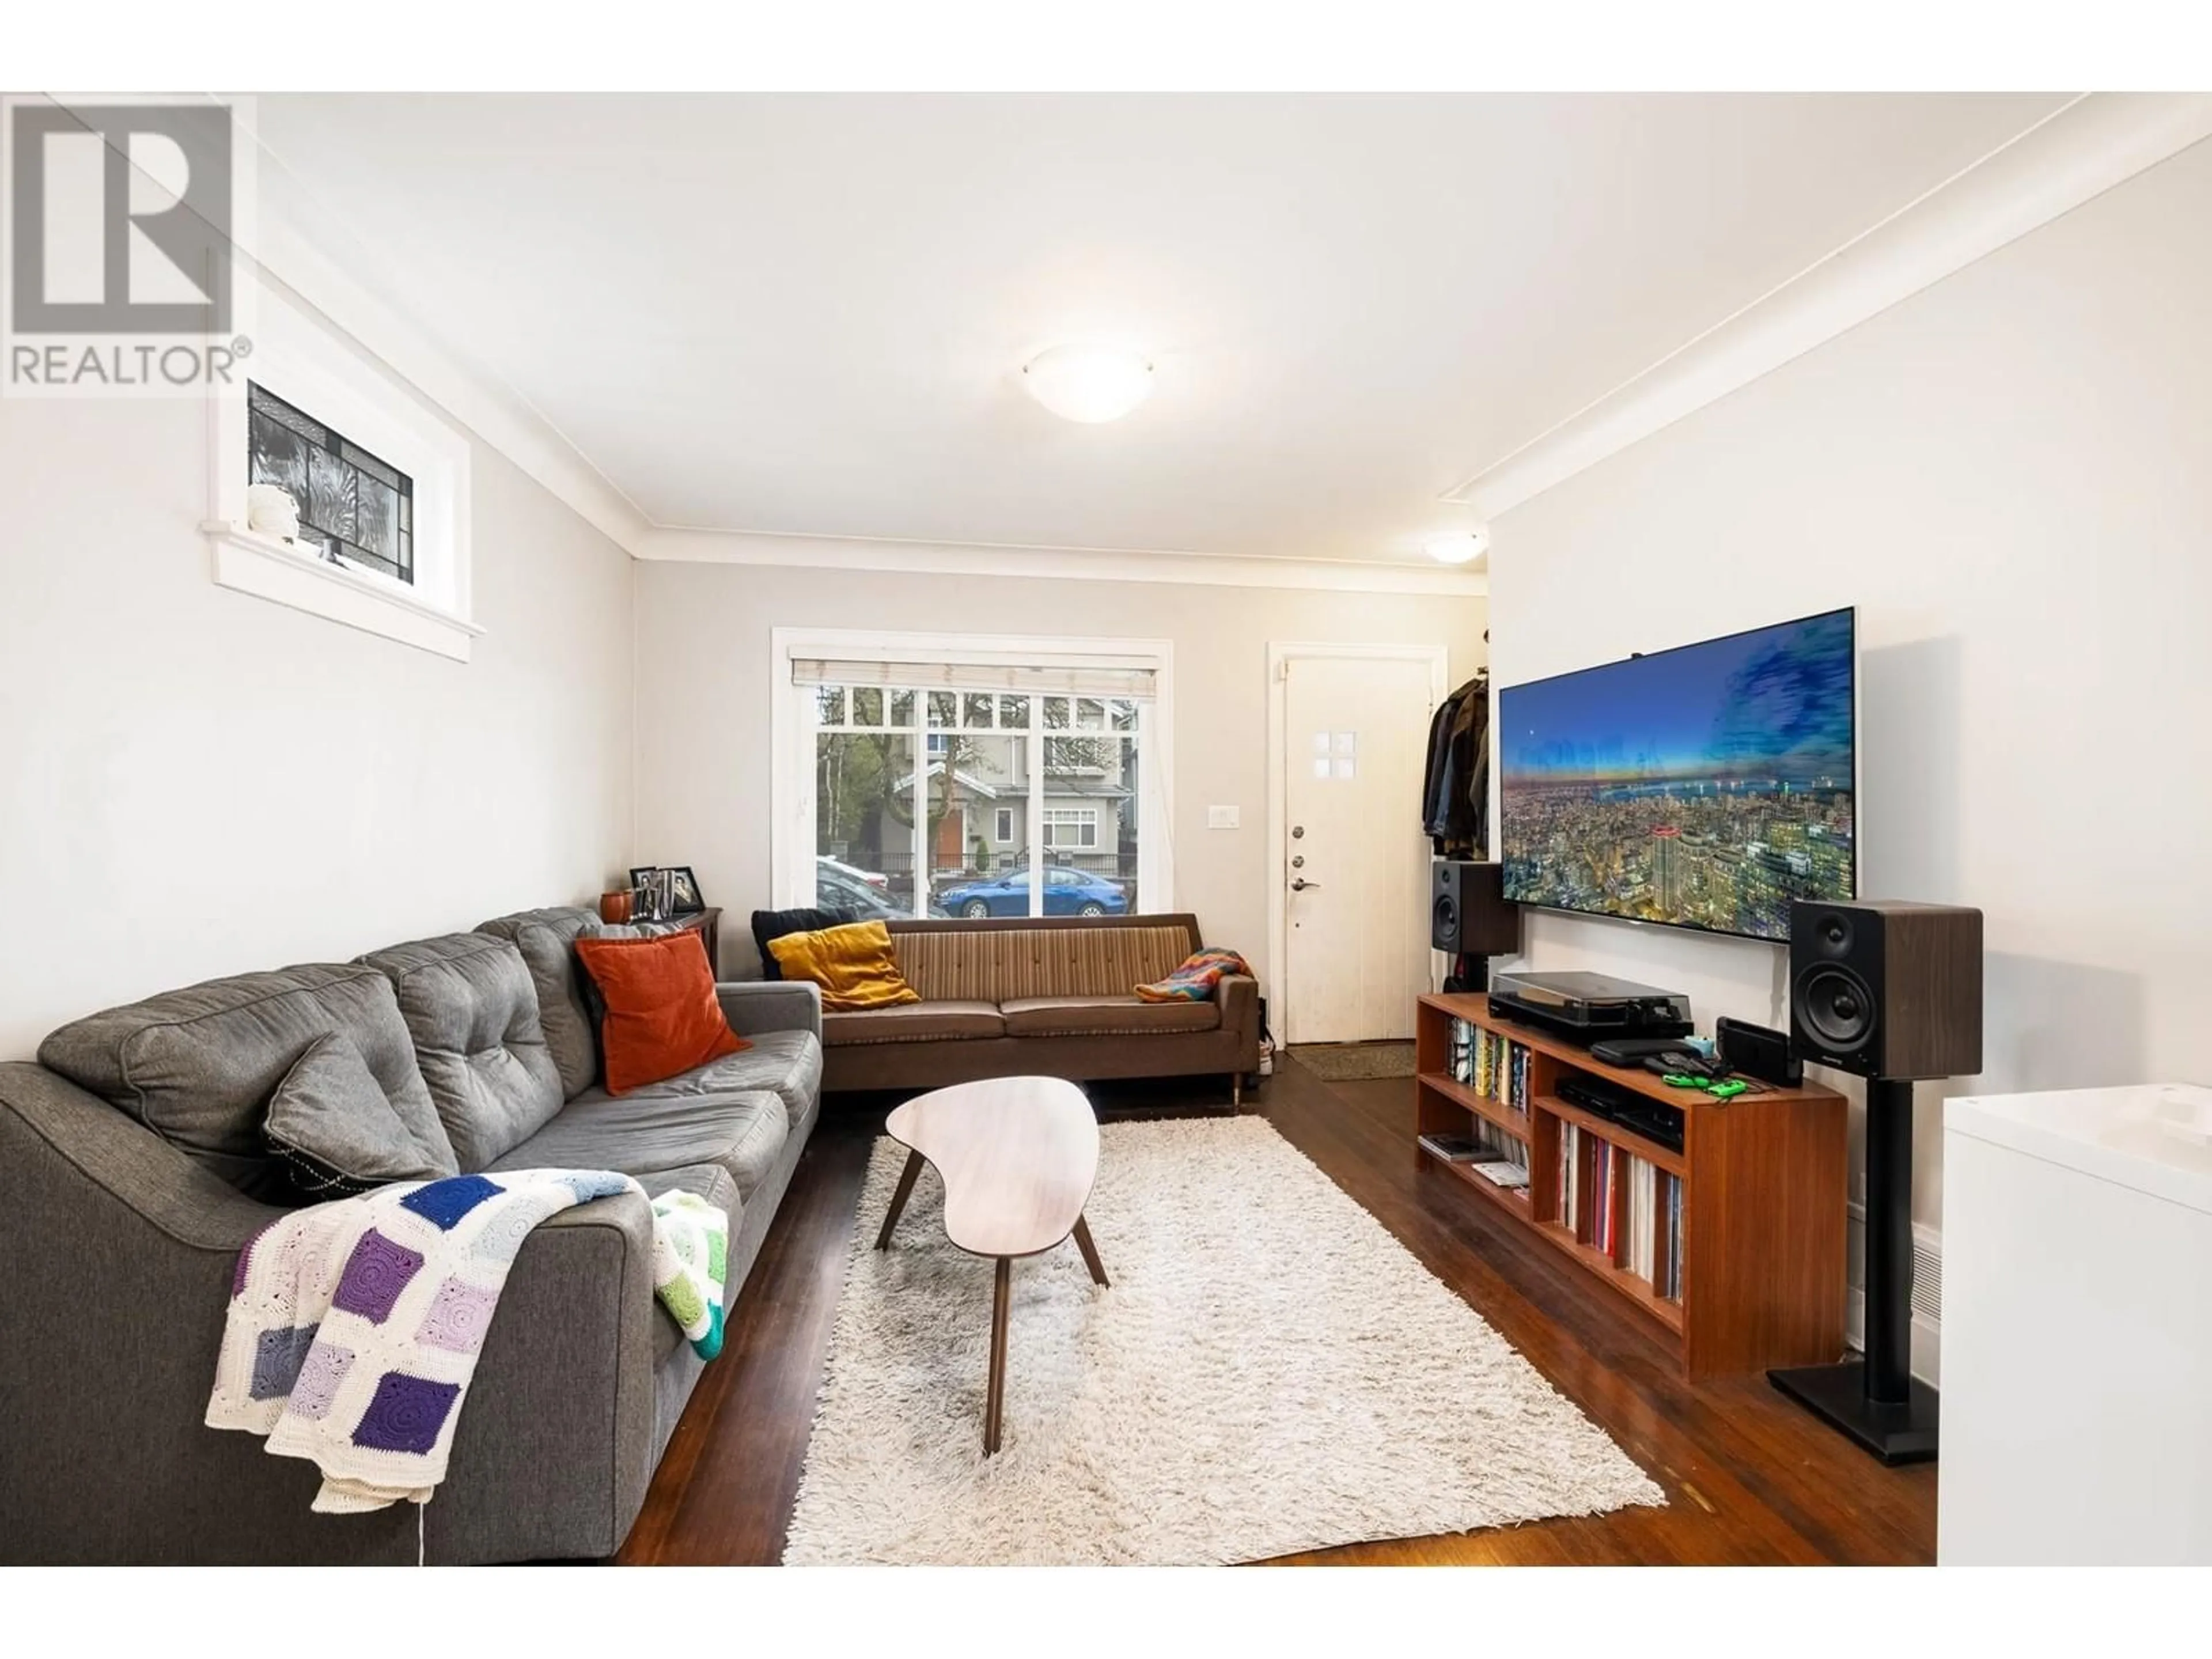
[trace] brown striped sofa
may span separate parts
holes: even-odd
[[[1219,1073],[1229,1079],[1232,1103],[1241,1103],[1243,1080],[1257,1065],[1261,1034],[1257,983],[1248,976],[1224,977],[1212,1001],[1150,1004],[1133,996],[1133,986],[1164,977],[1202,945],[1195,915],[1176,914],[1108,918],[893,921],[888,924],[902,972],[922,1000],[894,1008],[823,1014],[824,1091],[930,1087],[989,1077],[1036,1073],[1082,1081],[1096,1079]]]

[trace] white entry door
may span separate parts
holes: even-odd
[[[1278,872],[1284,909],[1284,1041],[1295,1044],[1408,1038],[1413,1034],[1414,998],[1429,988],[1429,844],[1419,828],[1427,732],[1435,696],[1429,659],[1295,655],[1285,659],[1284,867]]]

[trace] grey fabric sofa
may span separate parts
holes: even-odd
[[[817,1117],[821,1065],[819,996],[811,984],[734,982],[717,988],[726,1017],[753,1046],[691,1073],[614,1099],[600,1087],[595,1022],[572,945],[581,933],[609,933],[588,910],[560,908],[501,918],[470,933],[398,945],[359,958],[214,981],[79,1020],[47,1037],[37,1063],[0,1067],[0,1562],[414,1562],[418,1547],[413,1505],[352,1516],[310,1513],[319,1474],[308,1463],[267,1455],[258,1437],[203,1426],[235,1258],[286,1196],[258,1137],[268,1095],[300,1051],[333,1029],[353,1037],[385,1091],[426,1088],[465,1171],[550,1165],[620,1169],[653,1194],[682,1187],[730,1213],[729,1298],[736,1302]],[[534,1231],[514,1260],[454,1437],[448,1476],[422,1515],[424,1553],[435,1563],[605,1557],[620,1547],[702,1364],[652,1296],[649,1206],[630,1194],[574,1207]]]

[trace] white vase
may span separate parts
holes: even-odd
[[[259,483],[250,485],[246,492],[247,528],[252,532],[290,542],[297,538],[299,526],[298,504],[287,490],[273,484]]]

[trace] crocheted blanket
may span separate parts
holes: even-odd
[[[268,1452],[314,1462],[325,1477],[312,1509],[328,1513],[381,1509],[401,1498],[423,1504],[445,1475],[456,1422],[502,1286],[526,1234],[549,1217],[580,1203],[641,1188],[618,1172],[539,1170],[404,1182],[290,1212],[254,1236],[238,1259],[206,1424],[266,1436]],[[728,1217],[694,1194],[678,1192],[653,1200],[656,1296],[703,1358],[713,1358],[721,1346]]]
[[[1148,1002],[1212,1000],[1220,979],[1230,975],[1249,976],[1252,971],[1241,955],[1231,951],[1208,949],[1193,954],[1164,980],[1133,988],[1138,999]]]

